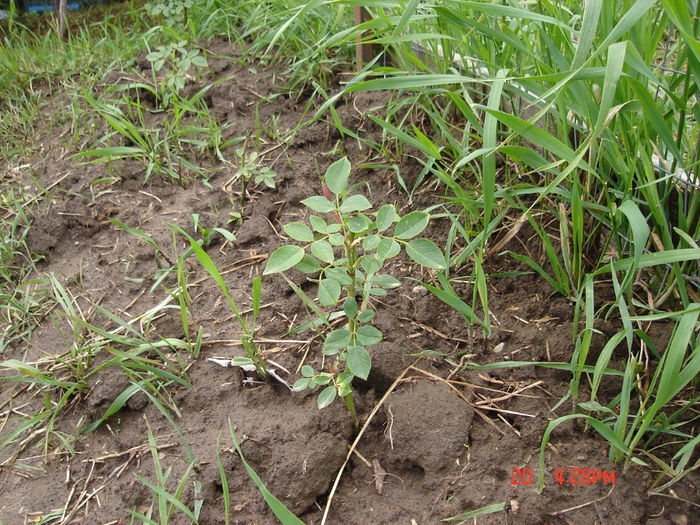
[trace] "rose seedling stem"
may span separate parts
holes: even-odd
[[[338,311],[347,321],[343,326],[326,334],[322,350],[324,356],[335,356],[335,361],[327,370],[315,371],[309,364],[302,367],[302,377],[295,382],[293,389],[297,391],[322,387],[317,400],[319,408],[327,407],[338,397],[344,397],[356,427],[360,424],[355,409],[351,385],[355,377],[367,381],[371,368],[371,357],[368,349],[382,341],[382,334],[372,323],[375,314],[372,304],[373,297],[384,295],[391,289],[400,286],[400,281],[391,275],[381,273],[386,261],[398,255],[403,245],[410,257],[423,266],[434,269],[445,269],[445,255],[431,240],[414,238],[428,225],[430,215],[424,211],[414,211],[400,218],[393,204],[387,204],[371,213],[372,205],[364,195],[353,193],[355,187],[347,188],[352,165],[345,157],[328,167],[322,182],[322,195],[311,196],[301,202],[313,212],[309,217],[310,226],[300,222],[294,222],[283,226],[287,235],[305,246],[286,245],[279,248],[270,255],[263,275],[282,273],[293,268],[309,275],[317,285],[318,302],[322,307]],[[295,287],[295,293],[304,293]]]

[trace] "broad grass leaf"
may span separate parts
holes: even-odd
[[[591,48],[596,35],[596,31],[601,12],[602,0],[588,0],[585,4],[584,8],[583,19],[574,57],[571,66],[572,70],[576,69],[584,64],[587,56]]]
[[[81,433],[87,433],[92,431],[97,428],[100,424],[106,420],[112,415],[118,412],[128,401],[132,396],[141,390],[140,386],[132,383],[132,384],[122,391],[112,402],[102,417],[85,428]]]
[[[482,178],[481,182],[483,195],[483,208],[484,206],[483,219],[484,229],[486,229],[491,219],[491,215],[494,204],[494,200],[496,181],[496,159],[495,150],[498,137],[498,121],[495,115],[489,113],[485,115],[484,122],[483,147],[490,152],[484,154],[482,161]],[[499,69],[490,91],[487,105],[489,109],[498,110],[501,104],[501,97],[506,77],[508,73],[508,69]],[[484,246],[486,242],[486,238],[484,238]]]
[[[293,267],[303,259],[304,255],[304,251],[301,247],[289,245],[276,249],[270,256],[267,262],[263,275],[266,275],[283,272]]]
[[[444,254],[433,242],[427,239],[417,239],[410,241],[406,247],[406,253],[415,261],[425,267],[436,269],[445,269],[446,267]]]
[[[251,478],[262,495],[268,506],[283,525],[304,525],[304,522],[298,518],[280,501],[267,489],[257,474],[247,462],[242,453],[239,442],[236,435],[231,421],[229,419],[229,427],[234,445],[248,474]]]
[[[504,511],[506,503],[502,502],[500,503],[490,504],[465,513],[447,518],[443,518],[442,521],[462,521],[475,519],[477,517],[487,515],[492,513]]]

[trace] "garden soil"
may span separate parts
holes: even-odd
[[[372,351],[372,371],[368,381],[355,380],[356,402],[363,433],[350,454],[357,433],[343,402],[318,410],[315,392],[292,393],[285,384],[213,362],[244,355],[239,327],[221,291],[193,256],[185,266],[191,300],[191,331],[202,328],[203,344],[197,358],[186,352],[164,354],[190,385],[170,384],[156,395],[172,421],[141,392],[95,430],[78,436],[71,455],[54,435],[45,451],[40,445],[43,434],[33,435],[17,458],[7,448],[0,459],[0,520],[7,525],[54,522],[92,524],[129,523],[131,510],[145,515],[157,496],[147,483],[157,484],[148,435],[152,433],[161,469],[170,471],[165,487],[172,494],[187,474],[180,500],[191,509],[201,500],[200,524],[225,524],[224,490],[230,493],[230,523],[265,524],[277,522],[243,466],[229,432],[234,428],[245,459],[271,491],[307,524],[319,524],[332,492],[327,524],[432,524],[488,505],[501,504],[501,510],[464,522],[484,524],[687,524],[698,516],[698,476],[689,475],[666,497],[646,495],[657,474],[646,468],[610,463],[608,444],[576,420],[557,426],[545,451],[544,491],[536,493],[541,441],[548,422],[571,411],[570,401],[555,406],[568,390],[569,372],[533,366],[489,370],[463,369],[466,363],[569,361],[572,354],[573,306],[506,253],[509,249],[545,262],[532,231],[526,225],[486,260],[492,335],[487,338],[418,283],[434,284],[434,276],[402,255],[391,261],[387,271],[402,280],[401,286],[376,300],[376,324],[385,338]],[[228,41],[208,42],[209,73],[187,85],[186,95],[214,83],[203,98],[214,117],[227,127],[224,139],[249,135],[248,148],[263,153],[264,164],[277,172],[275,189],[253,184],[242,207],[233,146],[224,151],[224,161],[190,151],[188,160],[206,169],[210,177],[177,184],[153,174],[145,185],[145,167],[134,159],[86,165],[73,157],[83,136],[66,120],[49,118],[51,110],[65,109],[71,100],[42,86],[43,113],[28,144],[31,157],[2,161],[3,185],[20,184],[43,195],[30,211],[29,249],[40,256],[36,279],[53,275],[75,300],[81,318],[108,331],[119,327],[101,308],[129,322],[167,299],[176,285],[174,272],[151,292],[155,274],[168,263],[141,238],[115,225],[114,219],[150,235],[172,260],[188,247],[180,234],[173,246],[173,224],[195,236],[191,214],[198,214],[201,225],[229,229],[237,240],[228,243],[218,233],[208,250],[242,310],[251,308],[251,278],[261,274],[268,254],[287,242],[282,225],[309,216],[300,200],[320,192],[320,176],[331,162],[346,154],[353,165],[352,181],[376,205],[393,202],[401,213],[432,207],[434,218],[424,235],[443,245],[450,226],[441,206],[450,205],[439,188],[422,183],[410,200],[390,164],[395,164],[410,189],[423,168],[409,153],[390,161],[321,119],[288,135],[309,112],[309,95],[284,95],[282,72],[264,64],[245,65]],[[321,365],[321,337],[313,330],[284,335],[309,319],[302,302],[280,275],[262,278],[262,307],[256,335],[268,364],[290,385],[298,378],[301,364]],[[87,421],[97,421],[131,382],[119,367],[106,367],[88,378],[89,390],[69,398],[53,429],[68,436]],[[69,351],[67,324],[54,308],[24,341],[7,350],[3,359],[47,360]],[[2,381],[0,437],[17,427],[20,415],[34,413],[60,399]],[[385,93],[347,95],[336,107],[346,129],[379,142],[382,132],[366,115],[387,102]],[[175,300],[147,326],[152,338],[186,338]],[[570,484],[574,467],[608,473],[594,484]],[[471,303],[470,265],[453,270],[465,279],[454,287],[466,303]],[[595,350],[617,329],[613,320],[596,325]],[[101,89],[135,80],[134,73],[111,74]],[[313,297],[315,283],[292,271],[289,277]],[[84,113],[81,124],[105,132],[105,123]],[[494,235],[493,247],[515,227],[516,216]],[[181,510],[173,510],[169,523],[190,523]],[[136,62],[146,79],[151,75],[143,56]],[[156,126],[163,115],[146,113],[148,126]],[[130,90],[129,95],[148,105],[147,95]],[[97,354],[92,367],[113,356]],[[241,222],[231,221],[232,210],[241,214]],[[659,344],[670,334],[658,332]],[[612,361],[622,368],[622,354]]]

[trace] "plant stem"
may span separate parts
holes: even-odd
[[[351,392],[345,396],[347,410],[351,413],[353,417],[353,421],[355,429],[359,428],[359,420],[358,420],[354,405],[354,401],[352,396],[352,392]]]
[[[348,297],[354,298],[356,293],[355,283],[356,285],[356,274],[357,252],[356,248],[354,245],[354,233],[348,232],[346,237],[344,246],[347,263],[348,276],[350,277],[351,282],[348,287]],[[354,338],[355,332],[356,334],[357,323],[355,319],[349,319],[349,324],[348,322],[350,332]]]

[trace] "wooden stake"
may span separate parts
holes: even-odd
[[[67,41],[67,7],[66,0],[58,0],[57,10],[59,22],[59,35],[62,41]]]
[[[375,55],[373,44],[360,43],[361,39],[367,36],[368,32],[366,32],[359,36],[358,37],[358,42],[356,45],[356,67],[357,71],[360,71],[364,65],[373,59]],[[366,9],[360,6],[355,6],[354,10],[355,20],[355,24],[359,25],[371,19]]]

